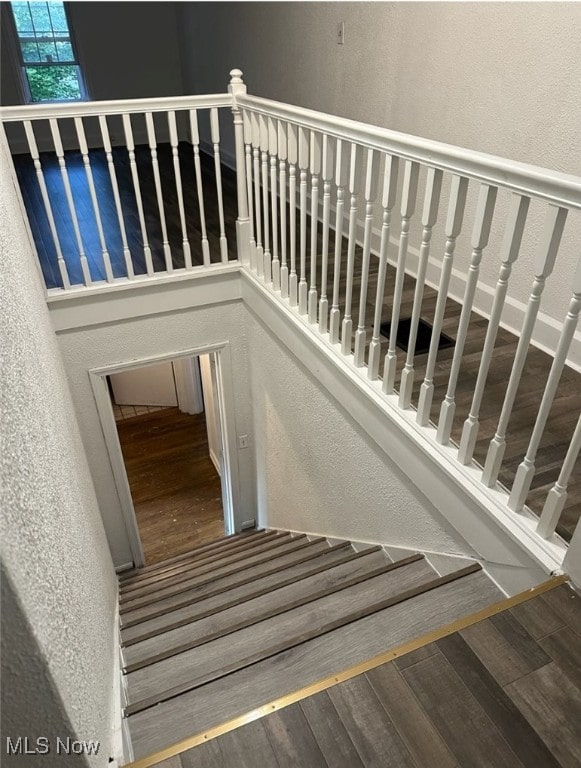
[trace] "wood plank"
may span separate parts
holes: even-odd
[[[330,699],[326,690],[300,701],[299,705],[304,713],[310,728],[328,765],[334,768],[363,768],[363,764],[342,722],[336,709]]]
[[[264,721],[254,721],[239,729],[234,730],[216,739],[224,762],[224,768],[257,768],[262,765],[266,768],[276,768],[277,764],[276,756],[266,731]]]
[[[376,696],[365,675],[347,681],[328,690],[329,697],[334,705],[349,736],[366,768],[384,768],[388,766],[395,768],[416,768],[413,759],[390,718]]]
[[[291,538],[291,534],[272,531],[253,537],[252,541],[234,545],[225,552],[221,551],[217,554],[207,556],[178,566],[174,566],[168,571],[149,577],[146,581],[130,585],[122,590],[120,600],[123,604],[146,595],[211,571],[216,570],[262,551],[267,551],[274,546],[276,542],[285,541]]]
[[[555,663],[551,663],[506,686],[505,690],[555,756],[563,768],[577,768],[581,763],[581,691],[571,683]]]
[[[309,541],[304,534],[294,537],[282,537],[262,548],[258,554],[251,555],[240,563],[239,561],[190,579],[186,579],[168,588],[161,588],[152,595],[127,602],[120,609],[121,616],[143,607],[152,608],[152,612],[157,610],[155,604],[180,595],[188,591],[213,583],[222,578],[245,571],[255,566],[270,562],[275,554],[287,554],[324,540],[322,539]]]
[[[539,643],[543,649],[560,668],[570,681],[581,691],[581,638],[569,627],[565,627],[548,636],[541,639]]]
[[[222,553],[226,553],[234,547],[246,545],[258,539],[262,539],[265,533],[276,534],[276,531],[261,531],[251,534],[244,534],[228,536],[210,543],[204,546],[196,547],[195,549],[148,567],[131,572],[133,575],[129,578],[120,579],[120,586],[123,592],[128,591],[130,587],[154,580],[158,576],[171,570],[182,568],[189,564],[207,559],[213,556],[218,557]]]
[[[124,660],[129,664],[148,657],[157,652],[175,647],[181,643],[205,636],[217,631],[231,627],[242,619],[256,619],[273,607],[280,607],[302,594],[310,594],[318,587],[338,586],[349,575],[367,573],[373,568],[385,563],[386,559],[382,549],[378,548],[373,551],[351,552],[340,561],[326,561],[301,574],[286,579],[280,583],[261,588],[229,603],[214,607],[171,628],[167,628],[162,634],[158,633],[138,643],[133,642],[124,647]]]
[[[516,618],[534,640],[538,640],[565,626],[565,621],[543,601],[540,597],[536,597],[510,609],[511,614]]]
[[[522,765],[501,734],[443,656],[437,654],[409,668],[401,673],[449,748],[460,764],[477,768],[515,768]]]
[[[202,649],[180,655],[179,660],[169,659],[146,669],[127,675],[129,705],[126,709],[126,715],[133,714],[190,691],[264,660],[309,642],[342,627],[404,602],[474,573],[480,568],[475,564],[452,574],[426,581],[400,592],[398,580],[424,563],[414,563],[390,574],[390,578],[381,576],[358,585],[338,595],[332,595],[319,601],[315,606],[286,613],[284,619],[268,620],[261,625],[259,636],[256,627],[240,631],[235,638],[231,636],[207,645]],[[390,597],[377,600],[377,592],[392,593]],[[205,670],[203,675],[195,672],[201,669]],[[254,649],[252,653],[246,654],[249,647]],[[174,682],[185,678],[186,682]],[[225,657],[230,660],[224,665]]]
[[[462,631],[461,634],[498,683],[503,686],[525,675],[549,662],[549,658],[544,652],[527,634],[523,627],[512,616],[499,624],[488,619]]]
[[[252,577],[248,577],[230,585],[216,590],[210,590],[198,600],[189,603],[184,607],[173,610],[158,617],[122,630],[122,645],[127,646],[158,635],[166,630],[185,625],[195,620],[204,618],[248,599],[252,599],[252,595],[276,588],[280,584],[291,583],[314,570],[330,568],[355,554],[348,542],[329,547],[327,542],[321,542],[307,550],[308,554],[298,553],[293,559],[289,557],[276,559],[277,565],[263,572],[259,582]]]
[[[180,761],[181,768],[226,768],[221,749],[220,750],[219,740],[215,739],[201,745],[185,752],[180,755]]]
[[[503,736],[505,740],[523,765],[538,768],[558,768],[558,763],[537,734],[493,677],[477,657],[460,634],[455,634],[437,641],[436,645],[479,704]]]
[[[426,766],[433,765],[439,768],[455,768],[457,762],[425,712],[420,705],[395,665],[389,662],[366,673],[366,677],[374,691],[417,764]]]
[[[278,656],[242,670],[208,685],[130,717],[129,724],[136,756],[141,756],[165,747],[191,735],[193,721],[197,731],[205,730],[296,690],[411,640],[416,637],[483,608],[501,597],[499,590],[480,572],[440,588],[436,595],[428,593],[352,624]]]
[[[431,643],[394,660],[394,663],[399,670],[403,670],[439,652],[435,643]]]
[[[295,704],[271,715],[262,720],[275,756],[274,768],[295,768],[299,766],[307,766],[311,768],[327,768],[327,763],[310,728],[305,716],[299,705]],[[253,766],[262,765],[262,762],[255,762]]]
[[[314,553],[318,555],[329,552],[329,545],[325,540],[292,543],[277,552],[276,557],[269,558],[270,567],[263,562],[256,563],[247,569],[241,579],[239,574],[242,569],[236,569],[215,579],[210,577],[203,583],[157,604],[127,612],[121,619],[121,629],[133,627],[145,621],[162,616],[179,608],[185,607],[206,599],[208,596],[222,594],[236,587],[261,579],[272,572],[282,568]]]
[[[239,631],[274,618],[338,593],[365,582],[387,574],[398,568],[418,561],[424,557],[418,554],[393,563],[385,563],[371,570],[361,569],[355,573],[349,573],[341,579],[334,570],[329,584],[320,587],[316,584],[314,588],[300,596],[296,596],[297,591],[295,584],[291,594],[277,594],[270,606],[263,607],[257,614],[248,613],[248,606],[245,606],[244,615],[233,622],[226,620],[223,626],[207,633],[203,630],[196,638],[191,637],[186,641],[157,652],[140,660],[127,665],[124,672],[128,674],[151,665],[235,633]]]
[[[581,637],[581,596],[575,591],[567,585],[563,585],[542,596],[543,601],[565,621],[569,627]]]

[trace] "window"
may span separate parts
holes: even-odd
[[[38,2],[11,2],[25,89],[30,102],[68,101],[83,100],[86,95],[70,32],[66,11],[63,2]]]

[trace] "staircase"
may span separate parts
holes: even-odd
[[[355,545],[349,542],[333,543],[322,537],[263,530],[223,538],[121,578],[120,603],[125,715],[136,759],[153,753],[366,660],[375,655],[405,643],[493,603],[503,596],[476,562],[443,574],[437,572],[420,552],[393,561],[381,546]]]

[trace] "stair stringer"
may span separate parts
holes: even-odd
[[[365,368],[356,368],[352,356],[347,358],[312,325],[284,302],[279,295],[245,269],[241,269],[242,296],[249,311],[265,330],[273,334],[365,432],[368,436],[400,469],[451,525],[474,552],[489,574],[510,595],[540,582],[550,573],[560,572],[567,546],[557,535],[546,541],[535,532],[536,518],[530,513],[516,514],[506,508],[507,493],[500,488],[488,489],[480,481],[480,471],[476,465],[464,467],[456,460],[456,447],[436,444],[434,427],[419,427],[415,421],[415,410],[399,410],[397,395],[384,395],[381,390],[381,382],[368,381]],[[308,533],[333,537],[344,536],[340,531],[319,530]],[[431,542],[426,541],[421,549],[429,552]],[[390,546],[392,541],[370,542]],[[260,520],[261,524],[268,526],[268,520]],[[276,528],[285,528],[277,521]],[[289,520],[288,529],[294,528]],[[440,556],[450,553],[436,552]]]

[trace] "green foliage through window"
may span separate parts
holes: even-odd
[[[83,98],[82,82],[79,68],[75,56],[66,14],[63,2],[11,2],[23,68],[33,102],[79,100]]]

